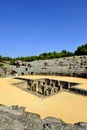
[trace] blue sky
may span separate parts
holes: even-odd
[[[59,52],[64,49],[68,51],[72,51],[72,52],[76,50],[77,46],[87,43],[87,0],[0,0],[0,55],[14,57],[21,56],[25,56],[38,55],[41,53],[46,52],[50,52],[55,51]]]

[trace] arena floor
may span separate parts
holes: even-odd
[[[57,94],[44,99],[27,92],[24,91],[12,85],[14,83],[22,82],[20,80],[11,78],[0,78],[0,104],[8,105],[9,106],[14,105],[25,106],[27,111],[39,114],[41,115],[41,118],[46,118],[44,117],[51,116],[60,118],[63,120],[68,123],[73,123],[82,121],[87,122],[87,97],[85,96],[78,95],[67,92],[61,92]],[[20,76],[23,77],[32,79],[47,78],[60,80],[73,82],[80,83],[80,85],[76,86],[82,88],[87,89],[87,79],[79,78],[68,77],[56,76],[40,76],[36,75],[34,76]]]

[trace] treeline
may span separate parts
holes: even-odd
[[[65,50],[61,51],[60,53],[53,51],[55,52],[43,53],[38,56],[32,56],[28,57],[30,56],[24,57],[20,57],[16,58],[16,60],[29,61],[30,62],[31,61],[38,60],[42,60],[49,59],[58,58],[71,56],[74,54],[72,52],[68,52]]]
[[[13,59],[10,57],[4,57],[0,55],[0,61],[9,61]]]
[[[71,52],[64,50],[63,50],[60,52],[54,52],[56,51],[53,52],[43,53],[38,56],[33,56],[19,57],[15,58],[7,57],[0,56],[0,61],[10,61],[11,64],[13,64],[15,60],[20,60],[24,61],[29,62],[36,60],[43,60],[48,59],[59,58],[72,56],[77,55],[87,55],[87,44],[85,44],[83,45],[78,47],[76,51],[75,52]]]

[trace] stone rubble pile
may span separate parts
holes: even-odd
[[[5,106],[1,104],[0,107],[0,130],[87,130],[87,122],[80,122],[72,125],[72,124],[65,123],[65,122],[58,118],[50,117],[46,117],[45,119],[41,120],[40,115],[28,112],[25,111],[25,107],[20,107],[16,105],[16,106],[14,105],[10,107]]]

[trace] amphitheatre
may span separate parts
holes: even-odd
[[[25,66],[20,65],[19,67],[14,67],[9,70],[8,71],[7,76],[2,76],[0,79],[0,104],[3,104],[10,107],[10,106],[15,105],[23,106],[25,107],[27,112],[35,113],[40,115],[41,119],[43,119],[50,116],[51,117],[59,118],[63,120],[64,122],[73,124],[77,122],[87,122],[87,79],[82,77],[82,75],[86,75],[87,64],[86,63],[87,56],[83,57],[78,57],[79,61],[79,63],[75,58],[74,61],[75,67],[74,69],[74,65],[71,65],[72,61],[71,62],[68,57],[67,63],[62,61],[67,59],[62,58],[61,60],[61,64],[63,65],[58,66],[58,65],[60,61],[58,61],[59,59],[40,61],[34,61],[27,64],[28,68],[27,70]],[[67,69],[71,67],[70,75],[65,74],[68,72],[64,73],[65,67]],[[62,70],[62,74],[57,74],[56,75],[55,70],[59,69],[60,66]],[[77,74],[79,75],[73,75],[75,74],[72,70],[76,70],[76,66],[80,70]],[[40,70],[41,68],[43,72],[41,73],[36,73],[39,72],[36,70]],[[52,70],[53,74],[51,73],[50,75],[49,70]],[[53,70],[53,69],[53,64],[55,64],[54,68],[57,68]],[[48,64],[44,66],[45,61]],[[12,73],[13,71],[17,73]],[[39,86],[39,82],[40,84],[41,82],[40,87]],[[42,68],[46,68],[44,69],[43,70]],[[72,58],[73,57],[69,58],[72,59]],[[30,66],[31,63],[31,68]],[[74,74],[71,73],[73,72]]]

